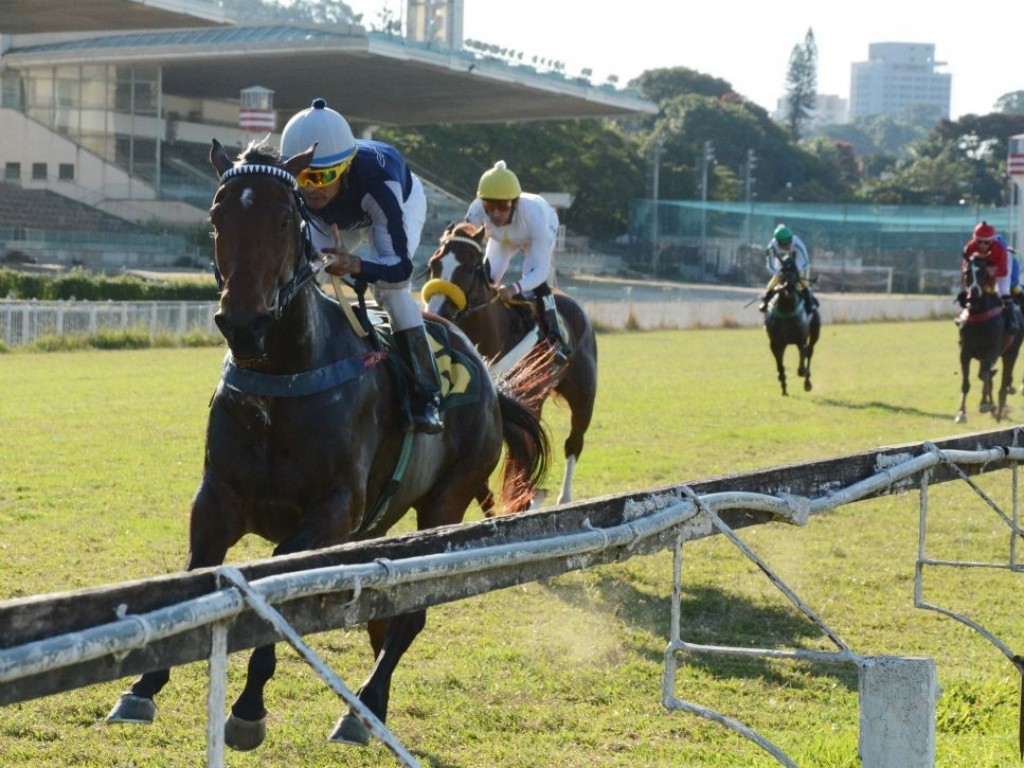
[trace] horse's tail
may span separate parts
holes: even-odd
[[[547,472],[551,450],[549,437],[540,420],[540,414],[543,397],[557,374],[547,361],[535,359],[528,355],[497,382],[503,434],[506,452],[502,473],[501,501],[505,512],[521,511],[528,508]]]

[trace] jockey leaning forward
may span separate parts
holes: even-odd
[[[410,290],[413,256],[419,244],[426,217],[426,197],[420,180],[410,171],[399,151],[386,143],[364,140],[356,141],[347,121],[320,98],[290,119],[282,132],[281,153],[285,159],[316,145],[310,166],[298,175],[299,191],[312,215],[311,232],[314,248],[334,255],[334,262],[325,269],[337,276],[353,275],[357,283],[371,284],[375,298],[389,315],[399,356],[411,373],[414,391],[411,400],[411,417],[415,431],[440,433],[444,426],[439,408],[440,380],[425,330],[423,316]],[[350,252],[362,241],[368,242],[368,255],[361,258]]]
[[[779,224],[774,230],[772,239],[766,249],[767,267],[772,274],[764,293],[760,298],[759,310],[763,312],[767,309],[768,302],[780,280],[785,258],[792,258],[796,260],[796,265],[799,275],[799,288],[808,312],[812,311],[819,306],[817,299],[812,295],[806,278],[809,265],[808,251],[803,241],[784,224]]]
[[[1003,303],[1003,314],[1008,332],[1016,334],[1020,330],[1022,321],[1021,314],[1012,298],[1012,272],[1010,258],[1005,239],[998,236],[994,227],[983,220],[973,230],[972,237],[964,247],[961,258],[963,263],[972,256],[983,259],[994,285],[992,289],[998,294]]]
[[[475,226],[484,226],[487,237],[485,256],[490,278],[500,299],[506,302],[519,295],[535,301],[548,338],[553,344],[556,356],[567,360],[572,351],[561,335],[555,301],[548,283],[559,224],[557,212],[539,195],[523,192],[518,178],[503,161],[499,161],[481,176],[476,197],[464,218]],[[520,251],[523,255],[522,274],[519,280],[509,285],[501,283],[512,259]]]

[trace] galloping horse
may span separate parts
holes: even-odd
[[[987,267],[987,260],[974,254],[964,261],[962,271],[963,290],[958,298],[965,307],[967,313],[961,318],[959,334],[962,396],[960,408],[955,418],[956,423],[966,423],[966,401],[970,388],[970,364],[972,360],[979,360],[978,375],[982,382],[982,395],[979,412],[991,412],[998,422],[1006,416],[1006,396],[1011,391],[1014,366],[1024,337],[1024,331],[1019,330],[1015,335],[1007,329],[1003,314],[1003,301],[992,286],[992,278]],[[994,404],[992,392],[996,361],[1001,358],[1003,367],[998,396],[998,406]]]
[[[541,355],[552,350],[547,343],[537,343],[542,338],[530,301],[507,305],[498,301],[484,258],[485,229],[465,222],[449,224],[440,240],[440,245],[428,262],[428,270],[432,279],[423,286],[422,297],[428,309],[455,322],[475,344],[494,372],[528,354]],[[553,391],[568,404],[570,411],[570,430],[564,444],[566,464],[558,504],[571,502],[574,470],[584,445],[584,436],[591,422],[597,387],[597,350],[595,334],[588,317],[578,303],[560,291],[553,290],[558,312],[567,325],[567,334],[562,333],[573,349],[568,363],[560,364],[549,353],[546,358],[555,380]],[[539,411],[545,398],[553,390],[549,388],[540,395]]]
[[[804,377],[804,391],[811,391],[811,358],[820,334],[821,320],[818,310],[806,306],[799,284],[800,274],[795,261],[791,255],[783,259],[779,283],[774,288],[765,315],[765,326],[770,342],[770,347],[776,362],[777,372],[783,396],[788,396],[787,383],[783,357],[787,346],[795,345],[799,352],[798,376]]]
[[[215,264],[222,290],[216,321],[229,346],[223,377],[210,404],[203,475],[191,508],[188,570],[222,564],[228,551],[244,534],[253,532],[275,543],[275,556],[384,535],[412,507],[420,529],[458,523],[497,467],[504,443],[503,501],[524,509],[545,471],[549,447],[538,416],[520,401],[520,393],[493,383],[483,360],[462,333],[442,320],[436,322],[465,385],[446,401],[443,434],[409,432],[400,395],[405,374],[391,369],[387,344],[373,332],[361,337],[340,305],[321,291],[315,278],[322,257],[311,248],[295,177],[310,164],[313,148],[282,161],[271,146],[250,144],[236,164],[215,139],[209,156],[221,182],[209,214],[215,233]],[[382,723],[386,718],[392,675],[403,654],[426,624],[425,609],[387,619],[370,620],[368,628],[376,663],[357,696]],[[265,738],[264,688],[276,667],[273,644],[253,650],[245,689],[233,704],[225,730],[226,743],[237,749],[253,749]],[[154,697],[169,680],[169,670],[146,672],[121,699],[108,718],[115,722],[151,722],[155,714]],[[360,718],[350,711],[337,722],[331,740],[366,745],[370,733]]]

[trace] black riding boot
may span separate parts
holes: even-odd
[[[400,331],[396,331],[394,335],[398,351],[403,361],[408,367],[412,375],[413,391],[411,398],[411,417],[415,431],[433,434],[443,431],[444,426],[440,411],[440,379],[433,354],[430,348],[424,325]]]
[[[809,312],[819,308],[819,302],[810,291],[810,289],[805,287],[802,290],[805,306]]]
[[[562,337],[554,296],[549,294],[541,298],[539,302],[543,313],[543,322],[546,327],[548,339],[553,342],[556,359],[560,362],[567,362],[573,351]]]

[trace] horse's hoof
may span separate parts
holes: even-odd
[[[967,422],[967,418],[965,413],[962,411],[956,415],[955,419],[955,423],[962,424]]]
[[[239,718],[232,713],[226,721],[224,731],[226,745],[237,751],[249,751],[261,745],[266,736],[266,718],[261,718],[256,721],[250,721]]]
[[[807,393],[808,392],[812,391],[812,384],[808,379],[804,384],[804,389]]]
[[[364,746],[368,745],[370,740],[370,732],[357,717],[351,714],[346,714],[340,718],[329,738],[333,742]]]
[[[126,692],[120,696],[118,701],[106,718],[106,723],[132,723],[151,724],[156,716],[156,707],[153,699],[134,695]]]
[[[1006,389],[1006,393],[1011,395],[1016,394],[1017,390],[1015,386],[1011,385],[1009,385]]]

